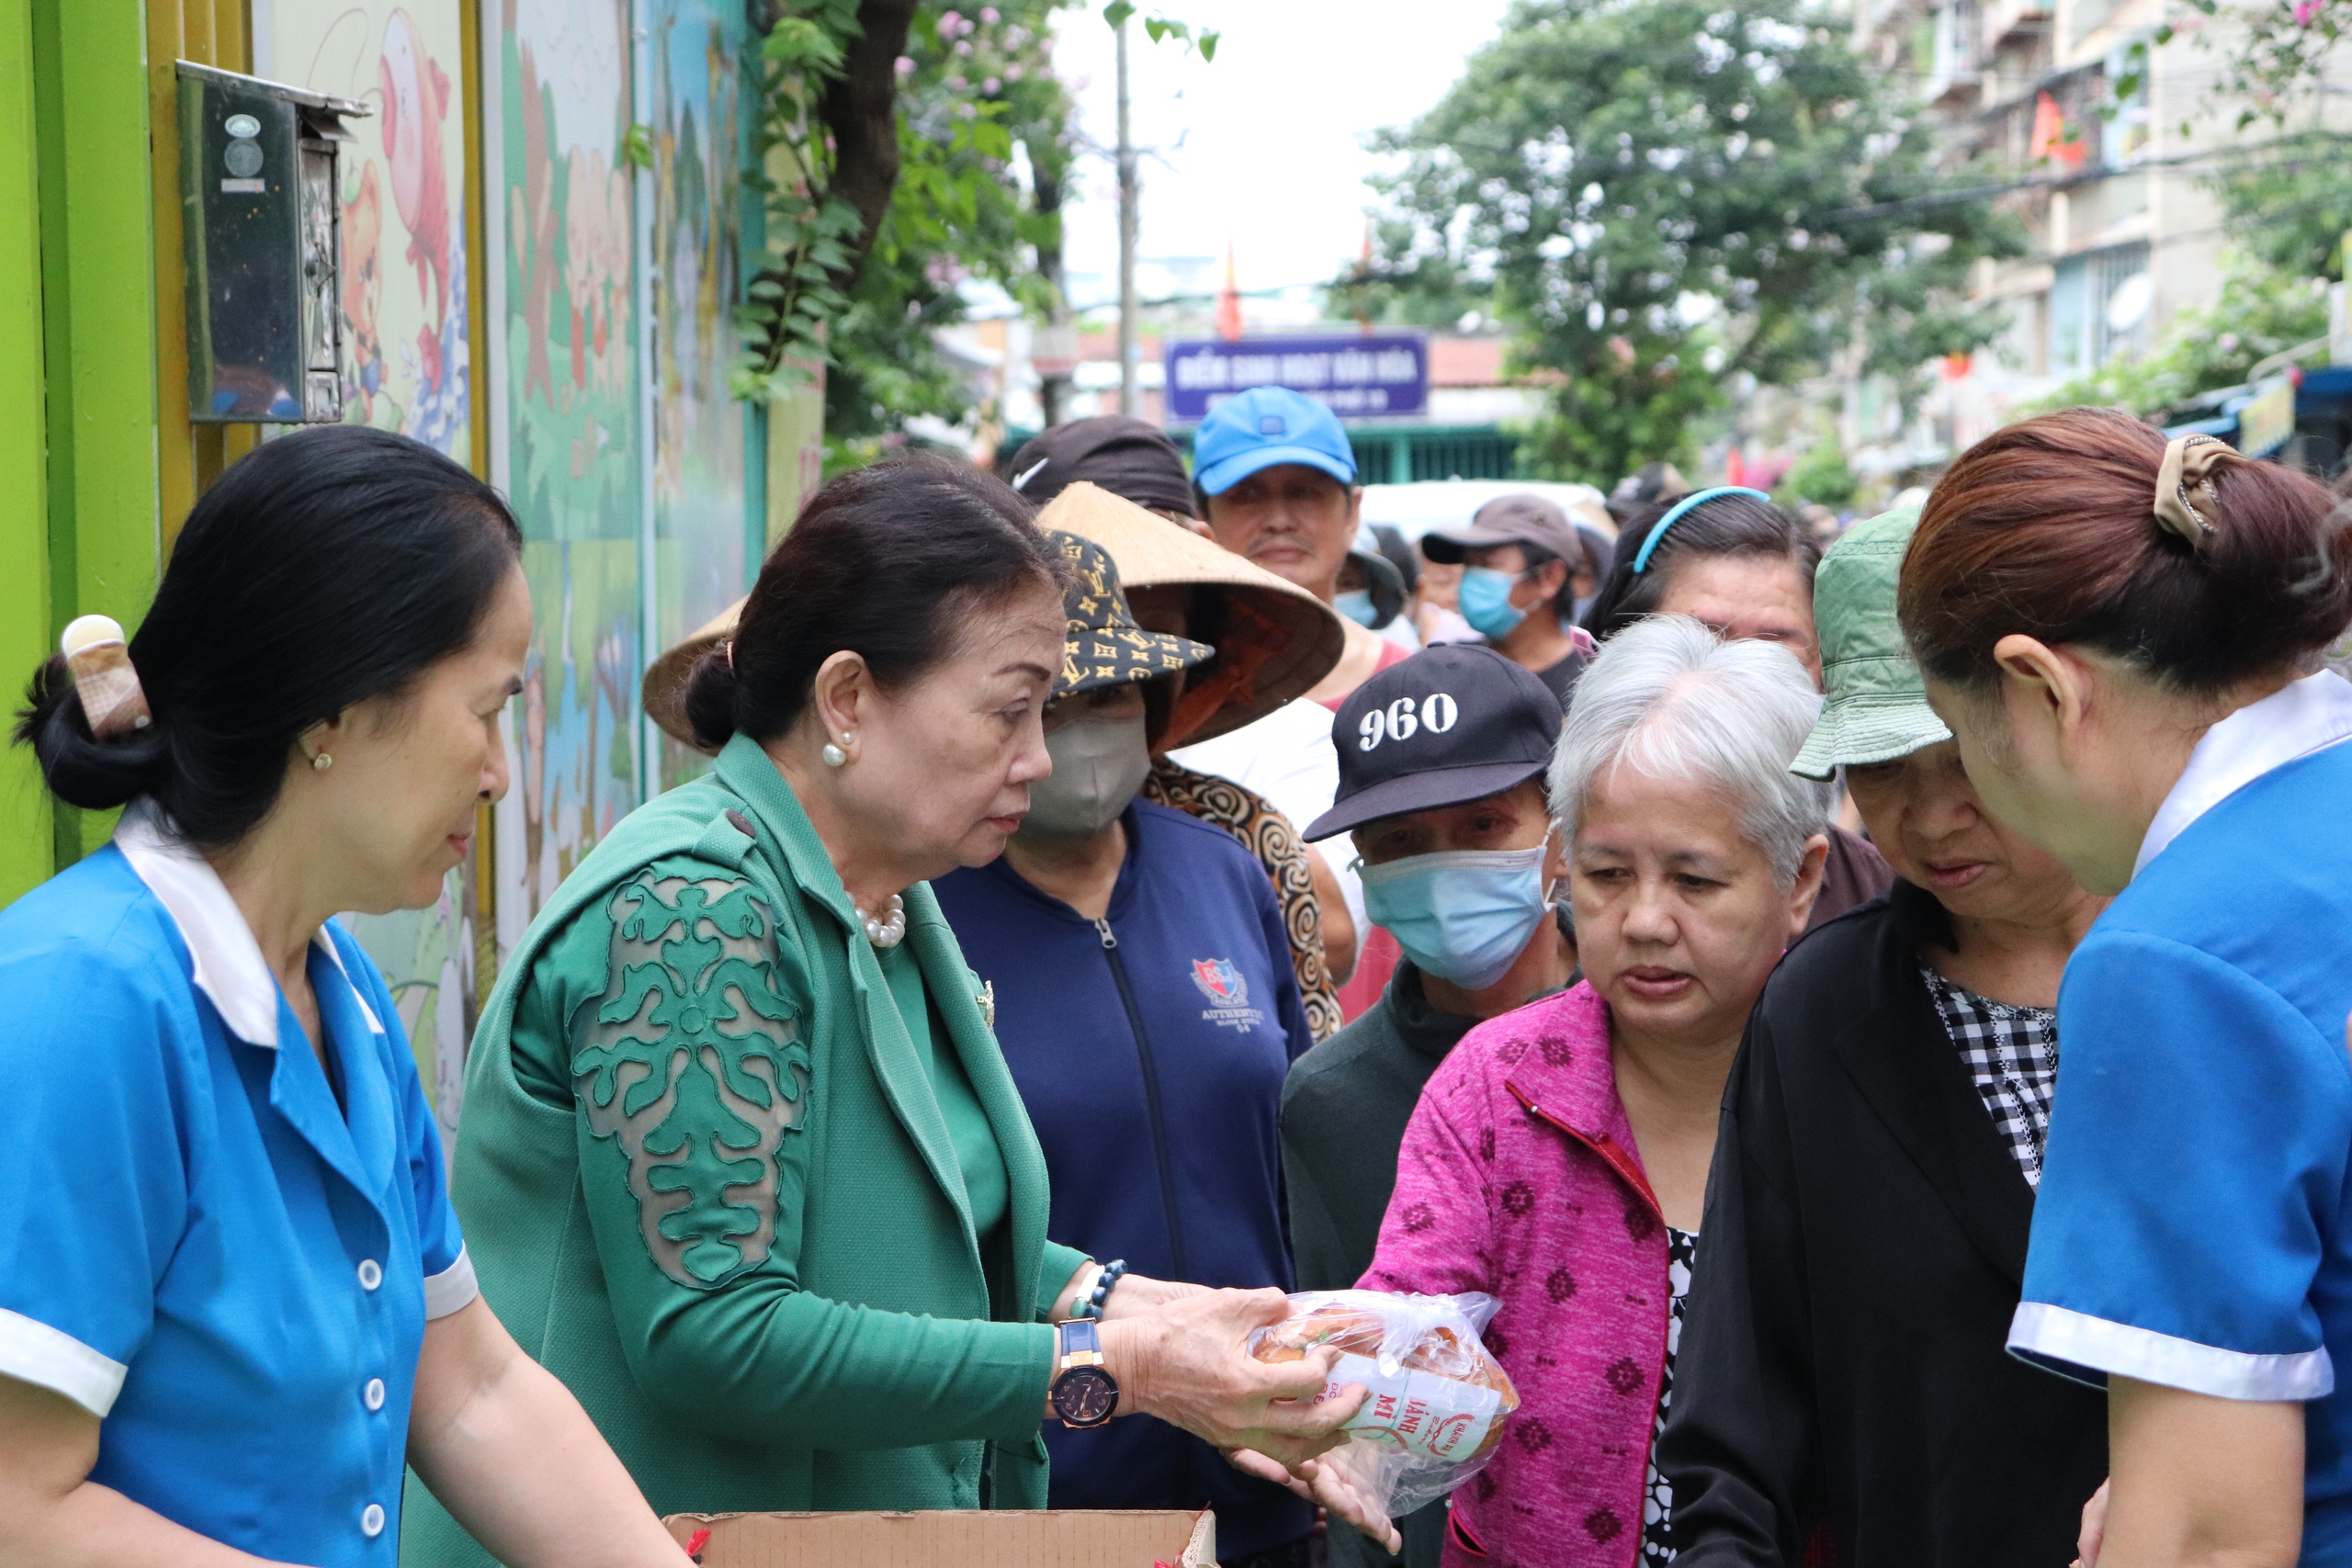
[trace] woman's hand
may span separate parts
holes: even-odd
[[[1339,1451],[1304,1461],[1295,1469],[1288,1469],[1261,1453],[1242,1449],[1226,1456],[1238,1470],[1260,1479],[1285,1486],[1396,1554],[1402,1551],[1402,1540],[1369,1481]]]
[[[1297,1361],[1275,1364],[1258,1361],[1248,1354],[1245,1340],[1251,1330],[1279,1322],[1292,1311],[1286,1295],[1272,1288],[1254,1291],[1217,1290],[1188,1294],[1149,1312],[1108,1320],[1100,1329],[1105,1364],[1122,1390],[1120,1414],[1151,1413],[1223,1450],[1252,1449],[1284,1465],[1297,1465],[1343,1440],[1339,1427],[1361,1404],[1366,1391],[1353,1384],[1330,1400],[1319,1400],[1336,1353],[1326,1347]]]
[[[1151,1314],[1173,1303],[1210,1292],[1206,1286],[1126,1274],[1116,1282],[1105,1303],[1103,1322],[1114,1322]]]
[[[2070,1568],[2096,1568],[2102,1545],[2110,1483],[2103,1482],[2083,1508],[2078,1537],[2078,1556]]]

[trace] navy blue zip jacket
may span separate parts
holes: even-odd
[[[968,963],[995,989],[995,1029],[1046,1155],[1052,1186],[1049,1235],[1102,1260],[1124,1257],[1137,1274],[1216,1286],[1291,1288],[1277,1126],[1280,1094],[1290,1063],[1312,1045],[1274,894],[1261,866],[1225,829],[1140,799],[1125,815],[1129,850],[1101,926],[1030,886],[1003,861],[939,878],[933,886]],[[1216,1508],[1220,1552],[1229,1561],[1306,1536],[1312,1523],[1307,1505],[1285,1491],[1239,1475],[1207,1445],[1150,1416],[1131,1416],[1087,1432],[1046,1425],[1052,1461],[1049,1506],[1056,1508]]]

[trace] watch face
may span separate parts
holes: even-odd
[[[1063,1371],[1051,1384],[1051,1400],[1057,1415],[1069,1425],[1076,1427],[1096,1426],[1110,1420],[1118,1401],[1118,1387],[1108,1372],[1096,1366],[1080,1366]]]

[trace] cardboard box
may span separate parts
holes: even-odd
[[[662,1521],[682,1546],[705,1528],[711,1532],[698,1557],[705,1568],[1216,1568],[1215,1519],[1211,1511],[1006,1511],[677,1514]]]

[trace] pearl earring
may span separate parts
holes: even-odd
[[[837,768],[844,766],[849,757],[842,746],[829,741],[822,750],[821,758],[828,766]],[[851,732],[844,732],[841,738],[844,743],[852,739]]]
[[[311,759],[311,765],[316,772],[326,772],[333,765],[333,759],[330,753],[322,750]]]

